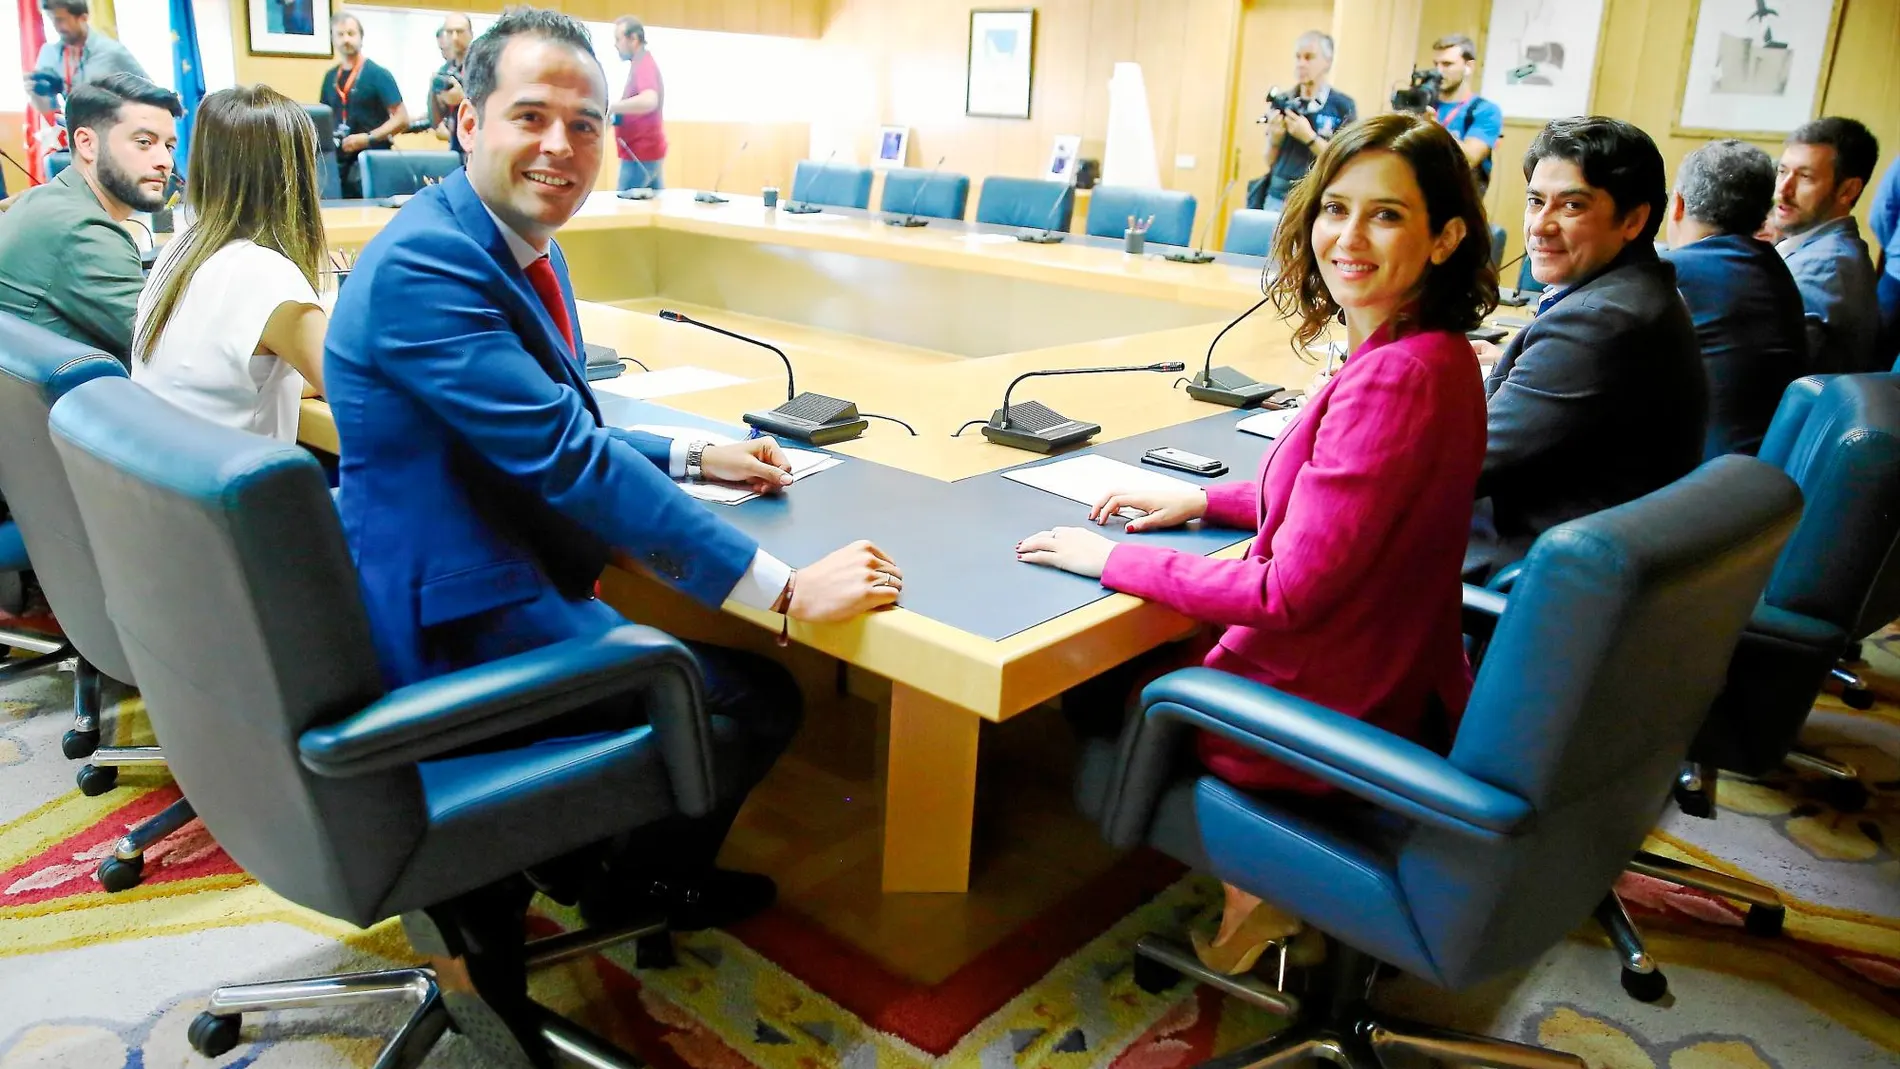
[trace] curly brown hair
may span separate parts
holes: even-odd
[[[1342,128],[1320,154],[1309,172],[1291,191],[1273,240],[1270,263],[1274,275],[1266,292],[1283,318],[1295,319],[1294,345],[1301,348],[1318,340],[1341,310],[1324,283],[1310,237],[1322,205],[1323,193],[1350,160],[1365,151],[1389,151],[1408,161],[1424,197],[1431,232],[1437,236],[1453,218],[1464,219],[1465,236],[1444,264],[1428,266],[1406,327],[1464,332],[1474,328],[1498,305],[1497,271],[1491,261],[1491,234],[1468,161],[1454,137],[1435,121],[1405,112],[1368,117]]]

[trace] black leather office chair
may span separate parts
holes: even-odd
[[[217,426],[154,399],[129,381],[107,378],[76,388],[55,407],[51,428],[93,543],[107,599],[175,774],[220,845],[264,886],[295,903],[360,926],[399,914],[417,951],[463,965],[441,976],[429,967],[221,988],[188,1030],[193,1047],[213,1057],[236,1045],[241,1014],[373,1000],[416,1000],[415,1012],[382,1053],[378,1066],[415,1066],[450,1023],[484,1049],[486,1064],[528,1067],[559,1051],[583,1051],[593,1066],[632,1065],[606,1043],[527,1000],[526,970],[630,938],[641,938],[642,967],[669,965],[670,942],[661,925],[573,933],[523,947],[530,870],[674,813],[702,815],[715,804],[712,729],[699,700],[699,666],[685,646],[653,629],[629,625],[600,636],[566,641],[388,692],[381,683],[358,578],[318,463],[295,446]],[[479,753],[482,744],[604,699],[643,703],[648,725]]]
[[[1264,1044],[1226,1056],[1208,1066],[1290,1066],[1311,1058],[1373,1069],[1390,1050],[1466,1065],[1582,1068],[1582,1060],[1547,1050],[1391,1022],[1370,1014],[1364,1004],[1379,960],[1446,988],[1462,988],[1529,963],[1596,911],[1620,946],[1633,928],[1610,889],[1668,797],[1679,762],[1721,681],[1734,643],[1800,513],[1800,496],[1789,478],[1758,459],[1724,457],[1643,499],[1558,526],[1538,539],[1510,596],[1476,592],[1495,612],[1495,632],[1452,748],[1446,757],[1371,725],[1238,676],[1202,668],[1177,671],[1148,686],[1118,745],[1102,739],[1086,746],[1077,784],[1078,801],[1118,847],[1147,843],[1305,919],[1339,943],[1303,1002],[1279,983],[1210,974],[1184,946],[1151,935],[1136,944],[1138,984],[1164,989],[1180,972],[1296,1022]],[[1202,729],[1319,778],[1355,798],[1290,799],[1240,790],[1200,769],[1191,742]],[[1630,959],[1632,983],[1663,985],[1652,962]]]
[[[7,499],[53,614],[75,653],[74,726],[61,741],[68,759],[89,759],[76,776],[82,793],[98,795],[115,787],[120,766],[163,764],[162,751],[157,746],[99,747],[103,675],[129,686],[136,684],[105,604],[87,536],[47,430],[48,412],[57,400],[77,385],[101,377],[125,379],[125,368],[110,354],[59,336],[10,315],[0,314],[0,494]],[[109,891],[122,890],[139,882],[145,848],[191,820],[191,806],[181,799],[122,838],[98,871],[101,883]]]

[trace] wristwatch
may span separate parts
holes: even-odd
[[[688,482],[703,482],[703,453],[711,443],[704,441],[695,441],[689,443],[686,455],[684,476]]]

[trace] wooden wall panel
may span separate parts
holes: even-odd
[[[1333,20],[1333,0],[1247,0],[1240,17],[1238,68],[1232,97],[1233,159],[1227,176],[1241,175],[1250,178],[1263,173],[1266,142],[1265,127],[1254,121],[1266,112],[1265,99],[1272,87],[1290,88],[1293,83],[1292,56],[1297,38],[1308,30],[1330,31]]]

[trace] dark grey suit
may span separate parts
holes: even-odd
[[[1538,535],[1556,524],[1643,496],[1690,472],[1701,460],[1708,403],[1706,378],[1691,317],[1676,288],[1675,271],[1645,242],[1630,247],[1605,270],[1562,294],[1512,340],[1485,384],[1488,406],[1486,458],[1477,491],[1479,502],[1465,564],[1467,578],[1478,582],[1525,555]]]

